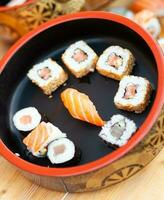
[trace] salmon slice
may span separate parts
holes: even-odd
[[[19,121],[20,121],[21,124],[26,125],[31,123],[32,121],[32,117],[29,115],[25,115],[21,117]]]
[[[122,58],[118,56],[115,54],[111,54],[108,58],[108,62],[107,60],[108,64],[108,65],[113,66],[116,68],[120,67],[122,64]]]
[[[39,70],[38,73],[41,78],[45,80],[48,80],[51,76],[51,70],[47,67],[44,68]]]
[[[130,99],[134,97],[136,95],[137,91],[137,86],[134,84],[130,84],[126,87],[124,97],[126,99]]]
[[[103,126],[105,123],[101,118],[98,113],[94,105],[87,95],[76,90],[77,89],[68,88],[61,93],[61,98],[64,105],[68,110],[71,115],[75,118],[98,126]]]
[[[33,155],[37,155],[40,150],[44,147],[44,145],[48,139],[49,138],[49,134],[47,128],[46,129],[46,124],[45,122],[41,122],[26,138],[24,138],[23,142],[33,154]]]
[[[81,62],[85,61],[87,58],[88,57],[86,53],[80,49],[76,49],[74,53],[73,58],[75,61],[80,63]]]

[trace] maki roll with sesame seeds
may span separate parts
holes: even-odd
[[[90,46],[88,46],[86,42],[82,41],[78,41],[68,47],[62,56],[62,59],[64,63],[66,66],[76,78],[80,78],[86,75],[91,72],[94,72],[98,58],[97,54],[96,54]]]
[[[118,90],[114,98],[114,102],[117,108],[120,109],[137,113],[139,113],[143,112],[146,108],[150,101],[151,91],[152,93],[152,87],[149,81],[145,78],[140,77],[136,76],[124,76],[122,80],[120,81]]]
[[[117,80],[121,80],[124,75],[128,75],[132,72],[135,61],[135,59],[132,53],[127,49],[123,49],[122,47],[118,46],[111,46],[107,48],[99,58],[96,68],[98,72],[102,75],[107,76],[105,77],[111,78]]]
[[[142,10],[134,15],[133,20],[141,26],[152,35],[154,39],[158,38],[159,35],[161,31],[161,25],[159,19],[156,17],[154,12],[150,10],[145,9],[143,10]]]
[[[60,86],[65,83],[68,78],[68,76],[61,66],[56,63],[56,62],[49,58],[50,59],[45,60],[42,62],[38,64],[34,65],[32,69],[30,69],[27,75],[30,80],[43,90],[44,93],[49,96]]]

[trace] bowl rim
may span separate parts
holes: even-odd
[[[162,107],[164,103],[164,58],[161,50],[159,46],[149,33],[133,21],[119,15],[102,11],[87,11],[73,14],[69,14],[64,16],[59,17],[56,19],[51,20],[40,26],[36,29],[28,33],[14,44],[3,58],[0,64],[0,74],[7,63],[14,54],[26,43],[35,36],[47,29],[56,25],[74,20],[85,19],[99,19],[113,21],[120,24],[124,25],[132,30],[141,36],[150,48],[155,58],[156,63],[158,72],[158,84],[156,96],[154,102],[150,111],[146,119],[133,137],[129,140],[127,144],[119,148],[113,152],[97,160],[83,165],[65,168],[50,168],[37,165],[31,163],[22,159],[9,150],[5,144],[0,139],[0,153],[3,157],[16,166],[21,169],[27,172],[44,176],[64,177],[78,175],[88,173],[99,169],[106,166],[120,158],[132,149],[136,145],[141,141],[144,136],[148,133],[157,119],[161,111]]]
[[[13,6],[0,6],[0,12],[7,11],[11,11],[11,10],[20,8],[31,4],[35,2],[35,1],[39,1],[37,0],[25,0],[27,1],[19,5]]]

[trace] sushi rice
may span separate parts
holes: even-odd
[[[61,132],[59,129],[49,122],[48,123],[42,122],[25,138],[24,138],[23,142],[27,147],[27,148],[34,156],[38,157],[45,156],[47,152],[47,148],[48,144],[57,139],[66,137],[66,134]]]
[[[125,75],[127,75],[131,73],[134,65],[135,59],[131,52],[127,49],[125,49],[119,46],[111,46],[107,48],[100,57],[97,63],[97,65],[96,69],[97,69],[99,73],[110,78],[117,79],[115,80],[119,80]],[[119,60],[118,67],[113,66],[108,63],[108,59],[109,60],[111,55],[115,55]]]
[[[83,41],[79,41],[73,44],[65,51],[63,59],[70,64],[70,68],[72,68],[76,71],[79,71],[87,66],[89,66],[92,61],[93,58],[97,57],[97,56],[93,50]],[[72,58],[72,54],[73,55],[75,50],[78,49],[78,48],[87,53],[88,56],[86,60],[82,62],[77,64],[77,62]],[[94,68],[89,69],[92,71],[94,71]]]
[[[87,45],[87,43],[81,40],[81,41],[76,42],[68,47],[62,56],[62,59],[64,63],[71,72],[78,78],[80,78],[86,75],[90,72],[94,72],[98,58],[97,54],[95,53],[91,47]],[[79,56],[79,59],[82,61],[78,62],[74,57],[76,52],[78,52]],[[80,55],[81,54],[83,55]]]
[[[39,87],[40,87],[45,94],[49,96],[51,96],[52,92],[53,92],[60,86],[65,83],[68,78],[68,75],[58,63],[50,58],[48,58],[42,62],[35,65],[30,69],[27,75],[29,79]]]
[[[136,130],[137,128],[134,122],[131,120],[123,116],[124,115],[116,114],[118,115],[113,115],[110,121],[109,121],[103,126],[101,132],[100,130],[99,137],[101,138],[108,144],[115,145],[120,147],[124,145],[128,142],[129,139]],[[113,129],[114,125],[116,125],[115,130]]]
[[[133,20],[141,26],[146,30],[155,38],[157,38],[159,35],[161,31],[161,27],[160,23],[158,19],[152,11],[148,10],[144,9],[146,10],[143,10],[135,14]]]
[[[29,71],[27,76],[32,80],[36,80],[34,81],[37,82],[40,87],[42,87],[49,84],[49,83],[55,79],[56,79],[60,78],[60,74],[64,71],[63,70],[56,62],[49,58],[50,59],[45,60],[42,62],[38,64],[34,65],[34,67]],[[46,67],[44,66],[48,67],[51,72],[51,75],[49,79],[45,80],[38,75],[38,71],[43,69],[44,68]]]
[[[126,76],[121,80],[119,89],[114,99],[114,101],[117,103],[118,102],[123,105],[126,105],[127,103],[128,102],[133,105],[135,106],[140,102],[144,101],[144,98],[146,94],[148,82],[147,80],[141,77],[133,76]],[[133,83],[137,85],[138,85],[137,92],[137,96],[136,94],[134,98],[128,100],[124,98],[122,98],[124,95],[126,86],[130,83]]]
[[[48,151],[47,155],[52,164],[59,164],[64,163],[68,161],[69,161],[74,158],[75,152],[75,146],[73,142],[67,138],[60,138],[62,139],[55,140],[48,145]]]
[[[152,87],[149,81],[145,78],[131,75],[132,76],[124,76],[121,81],[120,81],[118,90],[114,98],[114,102],[117,108],[129,111],[133,111],[137,113],[140,113],[144,111],[149,102],[151,93],[152,91]],[[133,96],[129,98],[125,98],[126,92],[127,92],[126,90],[129,85],[134,85],[136,90],[133,95]]]
[[[24,108],[15,113],[13,117],[13,122],[16,128],[20,131],[30,131],[37,127],[39,124],[41,120],[41,115],[35,107],[26,107],[28,108]],[[23,122],[23,118],[24,118],[28,119],[24,121],[24,124]]]

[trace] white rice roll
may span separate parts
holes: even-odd
[[[52,92],[53,92],[60,86],[65,83],[65,82],[68,78],[68,76],[60,65],[55,61],[50,58],[48,58],[42,62],[35,65],[30,69],[27,75],[30,80],[40,88],[41,88],[46,95],[50,95],[51,97]]]
[[[111,144],[112,145],[121,147],[122,146],[126,144],[131,137],[133,133],[135,133],[137,128],[134,122],[131,120],[123,116],[124,115],[116,114],[118,115],[113,115],[110,121],[107,122],[102,128],[102,129],[99,134],[99,137],[103,139],[107,144]]]
[[[152,91],[152,87],[149,81],[145,78],[131,75],[132,76],[124,76],[121,81],[120,81],[118,90],[114,98],[114,102],[117,108],[129,111],[133,111],[137,113],[140,113],[144,111],[146,107],[149,103],[150,97]]]
[[[59,164],[66,163],[68,161],[72,160],[74,158],[75,154],[75,147],[74,143],[70,140],[66,138],[60,138],[62,139],[55,140],[49,144],[48,148],[48,152],[47,155],[52,164]]]
[[[121,80],[121,78],[125,75],[129,75],[132,71],[134,65],[135,59],[132,53],[127,49],[125,49],[119,46],[111,46],[107,48],[99,58],[96,68],[100,74],[101,74],[110,78],[116,79],[117,80]]]
[[[154,17],[155,18],[150,19],[148,22],[143,25],[143,27],[154,37],[152,38],[157,38],[159,35],[161,31],[161,26],[158,19]]]
[[[157,38],[159,35],[161,31],[161,27],[160,23],[158,19],[155,15],[154,12],[153,12],[149,10],[143,10],[141,11],[136,14],[135,15],[133,19],[134,21],[140,25],[146,30],[155,38]]]
[[[97,55],[89,45],[85,42],[81,40],[82,41],[78,41],[68,47],[62,56],[62,59],[64,63],[71,72],[78,78],[79,78],[86,75],[90,72],[93,72],[95,68],[98,57]]]
[[[43,88],[44,86],[48,86],[49,84],[55,80],[61,79],[60,78],[61,74],[65,72],[64,71],[61,66],[57,64],[58,63],[50,58],[49,58],[45,60],[44,61],[33,66],[33,68],[29,70],[28,75],[27,73],[28,78],[38,85],[39,87]],[[46,77],[45,79],[38,73],[42,70],[45,69],[46,67],[49,71],[49,77]]]
[[[13,122],[16,128],[20,131],[30,131],[37,127],[39,124],[41,120],[41,115],[35,107],[26,107],[28,108],[24,108],[15,113],[13,117]]]

